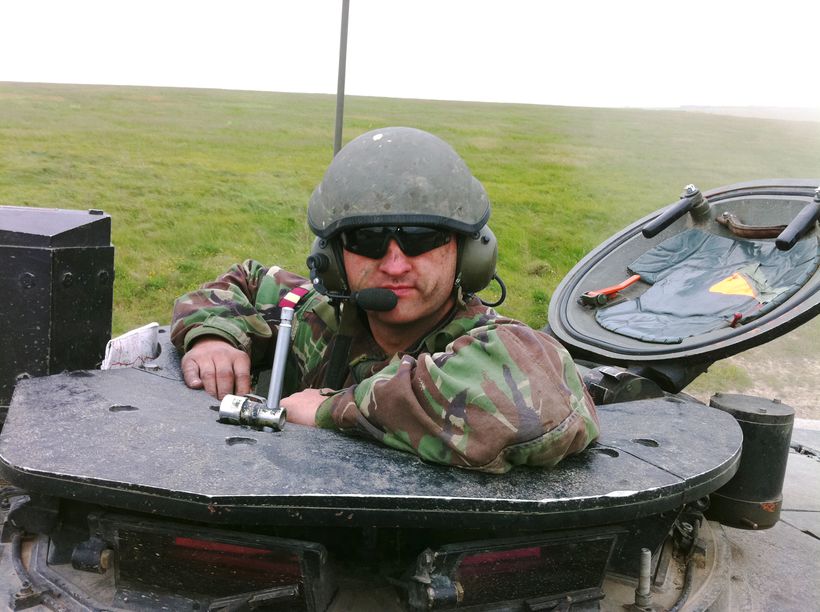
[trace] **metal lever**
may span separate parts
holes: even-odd
[[[582,304],[594,306],[599,305],[604,305],[619,292],[630,286],[640,280],[641,276],[637,274],[631,276],[624,281],[616,285],[593,291],[588,291],[581,295],[580,300]]]
[[[280,404],[283,389],[286,364],[290,346],[292,323],[296,304],[301,297],[307,293],[307,289],[296,287],[280,301],[280,319],[271,374],[271,380],[267,399],[251,394],[244,396],[226,395],[220,404],[219,413],[220,421],[257,427],[268,426],[277,431],[283,429],[286,422],[287,412]]]
[[[776,246],[779,250],[786,251],[791,249],[802,236],[814,226],[820,216],[820,187],[815,192],[814,200],[805,206],[780,234],[775,241]]]
[[[659,215],[644,225],[642,229],[642,233],[645,238],[651,238],[665,229],[675,221],[697,207],[703,205],[705,201],[699,189],[694,184],[689,184],[685,188],[680,200],[670,206]]]
[[[286,422],[286,410],[277,407],[273,410],[267,408],[265,398],[251,394],[240,396],[228,394],[224,397],[220,404],[219,411],[219,420],[225,423],[245,425],[252,427],[269,427],[276,431],[282,430]]]
[[[269,391],[267,399],[267,409],[272,410],[279,409],[279,404],[281,397],[283,388],[285,367],[290,345],[292,321],[294,314],[294,309],[285,305],[281,310],[281,315],[275,350],[274,359],[271,374],[271,379]]]

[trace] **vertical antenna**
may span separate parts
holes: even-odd
[[[334,157],[341,148],[344,107],[345,74],[348,22],[349,0],[343,0],[342,7],[342,17],[340,43],[338,77],[336,107],[336,115],[334,145]]]

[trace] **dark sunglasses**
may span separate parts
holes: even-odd
[[[410,257],[417,256],[449,243],[452,238],[452,231],[427,227],[413,226],[381,227],[367,227],[346,231],[341,234],[343,247],[350,252],[373,259],[381,259],[386,253],[391,239],[395,239],[403,253]]]

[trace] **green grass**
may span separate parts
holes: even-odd
[[[154,320],[167,324],[173,299],[248,256],[300,272],[312,237],[304,219],[307,200],[331,159],[335,102],[334,96],[205,90],[0,83],[0,204],[104,210],[112,215],[116,262],[114,333]],[[669,111],[597,109],[350,97],[346,101],[345,142],[366,130],[387,125],[408,125],[432,131],[452,144],[487,188],[493,203],[492,226],[501,244],[499,270],[511,291],[503,311],[536,327],[544,326],[549,298],[560,279],[588,250],[628,223],[676,199],[683,185],[694,182],[704,190],[733,182],[768,177],[808,177],[820,175],[820,123],[752,119]]]

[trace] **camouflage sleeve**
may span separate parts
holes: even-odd
[[[171,330],[171,341],[181,352],[187,350],[193,341],[202,336],[218,336],[247,352],[252,358],[263,354],[273,335],[273,330],[262,314],[277,305],[281,295],[291,288],[306,283],[304,278],[275,267],[268,268],[253,260],[247,260],[243,263],[234,265],[224,275],[177,299],[174,306]]]
[[[395,448],[415,453],[422,458],[433,462],[497,473],[507,472],[513,465],[553,466],[564,457],[581,451],[598,436],[598,421],[594,406],[568,353],[553,339],[520,323],[509,320],[509,324],[494,324],[476,328],[455,340],[441,353],[422,353],[417,359],[407,355],[395,358],[389,366],[355,386],[341,391],[324,402],[317,415],[317,425],[363,432]]]

